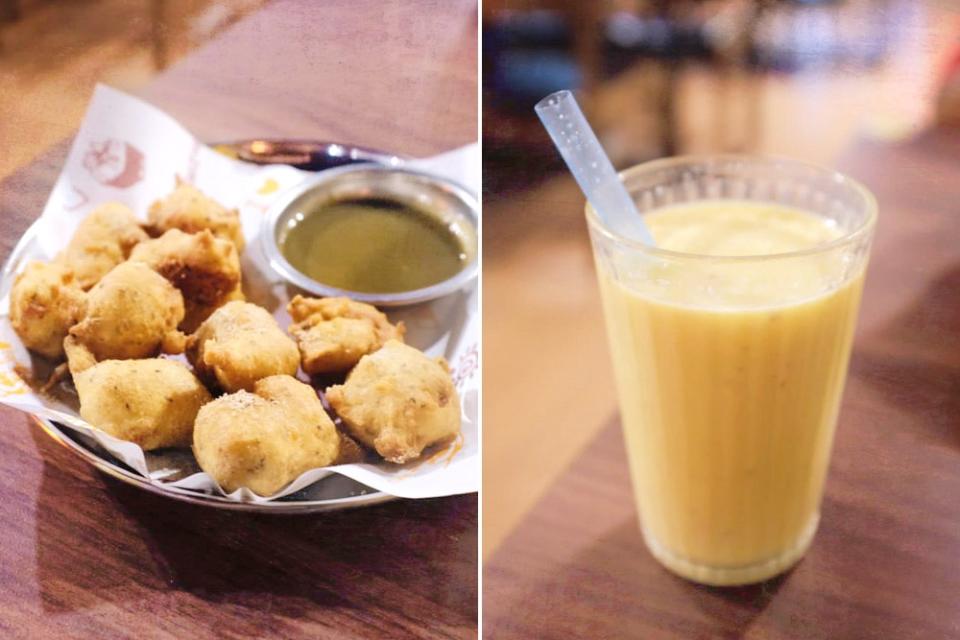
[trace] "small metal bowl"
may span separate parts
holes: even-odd
[[[463,187],[451,181],[413,170],[373,165],[353,165],[328,170],[296,187],[282,197],[267,212],[260,236],[264,252],[272,268],[292,284],[313,294],[325,296],[342,296],[380,306],[403,306],[435,299],[459,290],[476,278],[478,270],[478,203],[475,197]],[[284,257],[280,249],[281,233],[297,215],[333,202],[366,198],[379,198],[396,201],[434,217],[461,239],[467,259],[462,269],[446,280],[427,287],[403,292],[383,293],[358,292],[336,288],[315,280],[297,269]]]

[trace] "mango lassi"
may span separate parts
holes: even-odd
[[[668,568],[689,579],[709,584],[741,584],[759,581],[784,571],[804,554],[816,530],[820,503],[850,351],[866,260],[843,248],[829,249],[845,233],[829,219],[778,204],[730,200],[706,200],[652,210],[644,216],[661,252],[632,254],[597,248],[597,266],[633,482],[643,532],[650,550]]]

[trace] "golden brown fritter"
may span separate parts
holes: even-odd
[[[215,311],[227,303],[233,301],[245,301],[245,296],[242,290],[242,282],[238,281],[237,285],[221,299],[214,303],[209,305],[203,305],[189,300],[185,300],[185,316],[179,327],[184,333],[193,333]]]
[[[290,376],[280,375],[261,379],[255,385],[252,393],[241,391],[223,396],[204,406],[197,416],[194,433],[194,453],[200,466],[228,493],[244,486],[262,496],[274,494],[307,470],[332,464],[339,457],[340,437],[313,389]]]
[[[391,340],[377,352],[363,357],[347,378],[344,384],[327,388],[326,397],[353,437],[378,453],[388,461],[402,463],[419,457],[424,448],[453,436],[460,431],[461,420],[459,399],[446,363],[442,358],[431,359],[415,348]]]
[[[76,280],[81,288],[88,290],[112,269],[127,258],[135,245],[148,237],[131,210],[124,205],[117,203],[106,203],[98,207],[81,221],[70,242],[58,255],[54,261],[66,266],[72,270]]]
[[[63,347],[66,357],[69,373],[74,377],[95,365],[97,361],[94,355],[86,345],[82,344],[72,335],[68,335],[63,342]],[[47,385],[52,385],[61,379],[66,372],[62,370],[61,365],[51,378]]]
[[[187,346],[187,355],[201,377],[212,384],[216,384],[225,391],[252,390],[257,380],[277,374],[295,375],[299,364],[299,355],[295,344],[281,329],[271,314],[257,305],[240,301],[232,301],[216,310],[189,338]]]
[[[235,246],[230,242],[216,237],[207,229],[191,234],[172,228],[158,238],[142,242],[132,250],[129,260],[145,263],[168,280],[182,292],[184,300],[207,307],[221,301],[238,286],[241,278],[239,258]]]
[[[395,326],[390,323],[387,316],[371,305],[354,301],[344,297],[316,298],[306,298],[297,294],[286,307],[295,323],[289,327],[289,333],[296,339],[301,356],[302,367],[309,375],[344,372],[355,366],[362,356],[378,350],[389,340],[402,341],[405,329],[402,322]]]
[[[160,352],[178,353],[183,350],[185,337],[175,329],[184,316],[183,296],[167,280],[140,262],[124,262],[113,269],[89,291],[86,315],[81,322],[70,329],[69,333],[92,352],[96,360],[148,358]]]
[[[192,441],[194,421],[200,408],[211,400],[209,392],[185,365],[171,360],[153,358],[137,360],[105,360],[74,375],[74,380],[80,400],[80,415],[88,423],[115,437],[138,444],[145,450],[167,447],[188,447]]]
[[[194,233],[208,229],[217,237],[232,241],[238,252],[242,252],[245,245],[238,211],[227,209],[201,192],[194,186],[177,178],[176,189],[164,198],[156,201],[150,207],[148,213],[148,226],[152,234],[158,235],[175,228],[188,233]]]
[[[69,268],[57,263],[30,262],[16,278],[10,294],[10,319],[13,328],[27,348],[50,359],[57,359],[63,356],[63,341],[71,327],[83,317],[86,305],[86,294],[80,287]]]

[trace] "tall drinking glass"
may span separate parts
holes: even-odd
[[[756,582],[783,572],[802,557],[814,537],[876,215],[876,200],[862,185],[838,173],[802,162],[749,156],[678,157],[646,163],[623,172],[622,179],[657,241],[656,248],[621,237],[610,231],[588,205],[587,210],[634,489],[644,538],[654,557],[675,573],[702,584],[731,585]]]

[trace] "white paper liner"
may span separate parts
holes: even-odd
[[[19,267],[31,260],[49,260],[66,244],[78,224],[95,206],[108,201],[122,202],[143,218],[150,203],[172,191],[179,175],[226,206],[239,208],[247,246],[241,258],[247,298],[270,309],[284,329],[291,321],[284,308],[293,290],[267,266],[258,238],[264,213],[280,194],[314,174],[279,165],[261,167],[232,160],[203,145],[167,114],[133,97],[100,84],[96,90],[76,138],[36,228],[35,242],[24,248]],[[22,346],[9,321],[9,277],[0,290],[0,403],[57,422],[97,444],[155,485],[219,494],[240,502],[266,502],[292,494],[334,472],[373,488],[403,498],[424,498],[475,492],[479,489],[478,360],[479,334],[476,286],[436,301],[387,312],[392,322],[403,321],[407,327],[406,341],[432,356],[441,355],[449,361],[462,403],[461,436],[440,451],[428,450],[420,460],[406,464],[352,464],[308,470],[275,496],[263,497],[243,488],[226,495],[198,466],[187,450],[145,453],[138,445],[112,437],[82,421],[74,400],[35,393],[15,372],[18,366],[28,370],[43,365]],[[479,150],[475,144],[428,159],[408,162],[406,166],[441,175],[474,189],[478,188]]]

